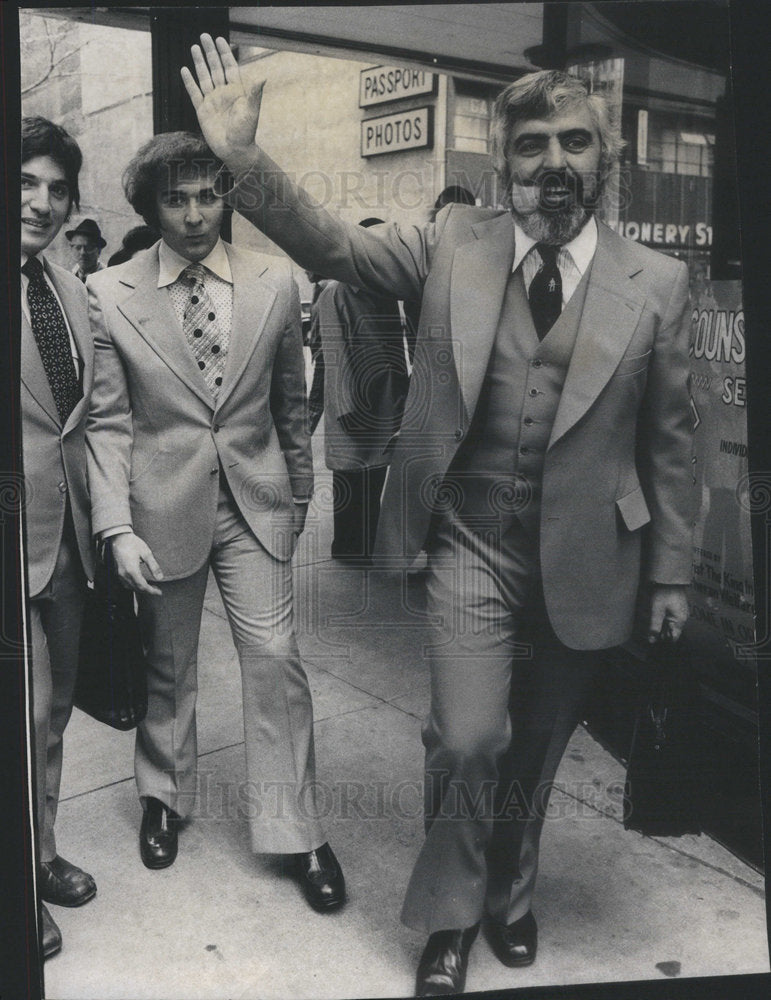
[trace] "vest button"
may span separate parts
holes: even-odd
[[[527,454],[531,451],[530,450],[527,445],[522,445],[519,450],[521,454]]]
[[[459,441],[463,438],[463,433],[462,429],[456,429],[455,433],[454,431],[454,436],[455,440]]]
[[[63,481],[59,483],[57,487],[60,493],[63,494],[67,493],[68,488],[66,482]]]
[[[539,368],[541,367],[543,363],[541,359],[537,358],[533,360],[532,365],[535,368]]]
[[[529,426],[533,424],[533,418],[532,418],[528,416],[524,418],[524,425]]]
[[[216,433],[220,430],[220,425],[216,423],[215,423],[212,428],[213,432]]]
[[[538,390],[535,388],[531,388],[529,391],[529,395],[533,397],[538,395]]]

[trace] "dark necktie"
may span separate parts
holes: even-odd
[[[37,257],[30,257],[21,269],[29,280],[27,294],[32,330],[63,427],[82,394],[75,371],[69,334],[61,308],[51,288],[45,279],[43,267]]]
[[[542,260],[542,266],[532,280],[529,291],[529,302],[534,323],[539,340],[543,339],[560,315],[562,306],[562,281],[557,262],[558,247],[540,243],[534,245]]]
[[[213,304],[204,284],[205,267],[198,262],[187,266],[180,277],[190,286],[190,295],[184,314],[183,329],[201,371],[213,396],[217,398],[222,381],[229,344],[229,332],[219,329]]]

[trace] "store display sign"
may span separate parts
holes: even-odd
[[[368,157],[407,150],[433,147],[433,108],[426,106],[362,121],[361,126],[361,156]]]
[[[404,98],[436,93],[437,75],[421,69],[379,66],[360,71],[359,107],[363,108]]]
[[[701,502],[696,525],[693,571],[694,575],[690,596],[691,617],[714,630],[730,646],[749,644],[754,641],[754,603],[747,448],[745,353],[745,331],[740,282],[699,280],[698,276],[693,289],[692,333],[690,351],[690,384],[694,425],[694,471]]]

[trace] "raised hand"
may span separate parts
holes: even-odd
[[[195,109],[202,132],[209,146],[231,169],[236,170],[242,165],[242,159],[254,144],[260,109],[264,81],[252,82],[244,80],[228,42],[219,36],[215,43],[209,34],[202,34],[200,46],[194,45],[191,50],[197,81],[187,67],[181,68],[181,77]]]

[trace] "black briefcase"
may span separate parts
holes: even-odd
[[[624,827],[651,836],[676,836],[701,833],[705,787],[705,762],[703,732],[699,722],[698,701],[698,683],[685,641],[660,640],[650,647],[645,681],[641,687],[628,761],[624,800]]]
[[[121,584],[115,571],[109,538],[96,567],[93,589],[88,590],[81,629],[78,673],[73,702],[76,706],[97,720],[119,730],[130,730],[145,718],[147,707],[147,690],[146,667],[132,592]]]

